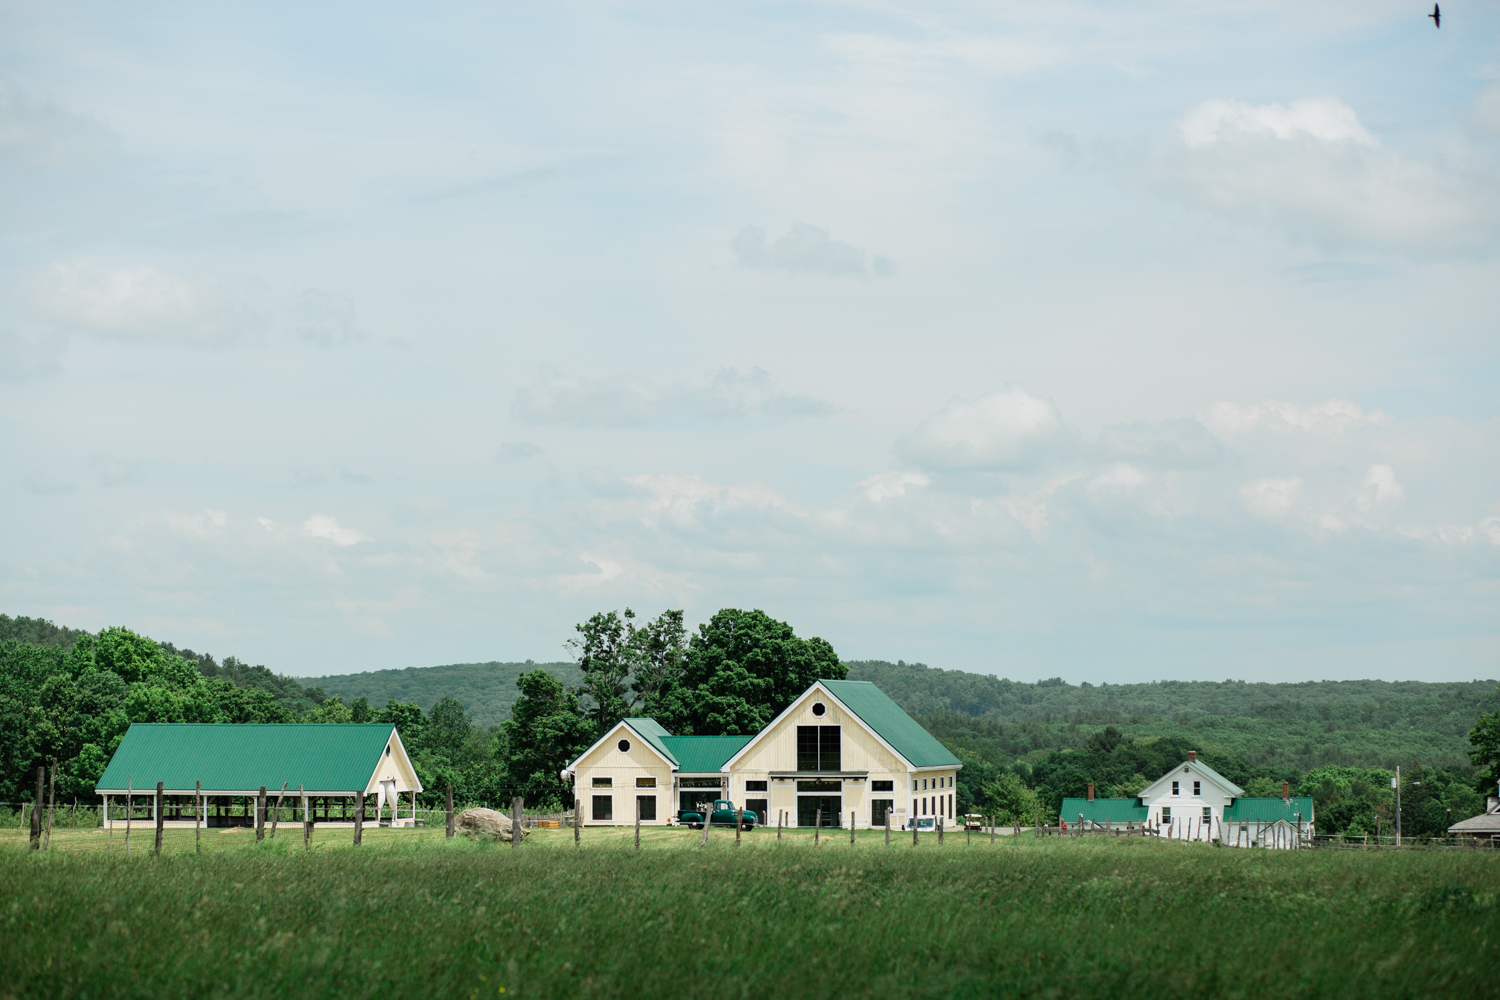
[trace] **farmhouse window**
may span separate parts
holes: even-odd
[[[841,771],[841,726],[797,726],[797,771]]]
[[[893,780],[874,780],[871,784],[872,791],[881,792],[891,792],[895,789]]]
[[[654,777],[637,777],[634,785],[638,788],[657,788],[657,779]]]
[[[612,788],[612,777],[596,777],[592,777],[592,787],[597,788]]]
[[[640,821],[655,821],[657,817],[657,796],[637,796],[637,811]]]
[[[842,785],[840,781],[818,780],[798,780],[797,785],[797,791],[802,793],[813,792],[836,792],[841,791]]]
[[[1173,781],[1171,785],[1171,794],[1175,796],[1179,794],[1179,781]]]
[[[1211,821],[1211,807],[1203,807],[1202,812],[1202,819],[1205,824]]]
[[[1171,807],[1162,807],[1161,812],[1161,823],[1171,823]]]
[[[1201,795],[1201,781],[1193,781],[1193,795],[1197,796]]]
[[[592,817],[594,821],[612,821],[612,796],[606,795],[594,795],[592,799]]]
[[[768,788],[768,783],[764,780],[747,780],[745,783],[745,790],[748,792],[765,792]]]

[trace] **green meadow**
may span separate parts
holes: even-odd
[[[1037,840],[948,836],[945,843],[861,833],[858,840],[758,831],[736,846],[731,832],[648,831],[636,851],[630,831],[587,830],[576,848],[570,831],[538,831],[519,846],[443,839],[441,830],[371,832],[357,850],[346,831],[319,830],[309,851],[296,826],[259,845],[250,832],[204,833],[200,855],[191,831],[169,831],[161,856],[149,854],[150,831],[134,831],[127,860],[120,832],[57,830],[47,855],[30,854],[17,830],[0,841],[0,997],[303,997],[998,996],[1428,997],[1489,995],[1500,950],[1500,854],[1458,851],[1276,853],[1128,839]]]

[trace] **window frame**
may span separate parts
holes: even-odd
[[[1180,781],[1174,780],[1171,784],[1171,795],[1176,796],[1180,795]]]
[[[657,778],[653,776],[637,776],[635,780],[635,787],[638,789],[657,789]]]
[[[612,795],[592,795],[591,812],[592,822],[613,822],[612,809]]]
[[[613,788],[612,780],[612,776],[593,776],[591,780],[591,788]]]
[[[762,779],[747,779],[744,784],[746,793],[755,792],[765,793],[769,791],[768,780]]]
[[[636,795],[637,812],[641,822],[656,822],[658,814],[656,795]],[[645,806],[649,802],[649,816]]]

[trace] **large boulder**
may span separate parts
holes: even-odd
[[[512,837],[512,819],[507,815],[487,808],[475,807],[464,810],[455,817],[456,830],[466,836],[508,839]],[[529,836],[530,830],[523,826],[522,837]]]

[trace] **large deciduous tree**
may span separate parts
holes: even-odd
[[[1479,717],[1469,734],[1469,740],[1472,748],[1469,753],[1470,760],[1477,766],[1485,769],[1479,777],[1481,790],[1493,789],[1500,780],[1500,710]]]
[[[789,624],[775,620],[760,610],[745,611],[731,608],[720,610],[691,637],[680,681],[662,701],[662,720],[675,732],[705,735],[755,733],[770,722],[816,679],[843,679],[848,672],[829,643],[821,638],[798,638]]]
[[[516,682],[521,694],[512,708],[511,718],[502,724],[496,748],[503,756],[504,781],[513,789],[534,799],[540,791],[556,789],[560,782],[559,773],[598,737],[593,722],[582,711],[576,694],[568,690],[547,671],[539,669],[519,675]]]

